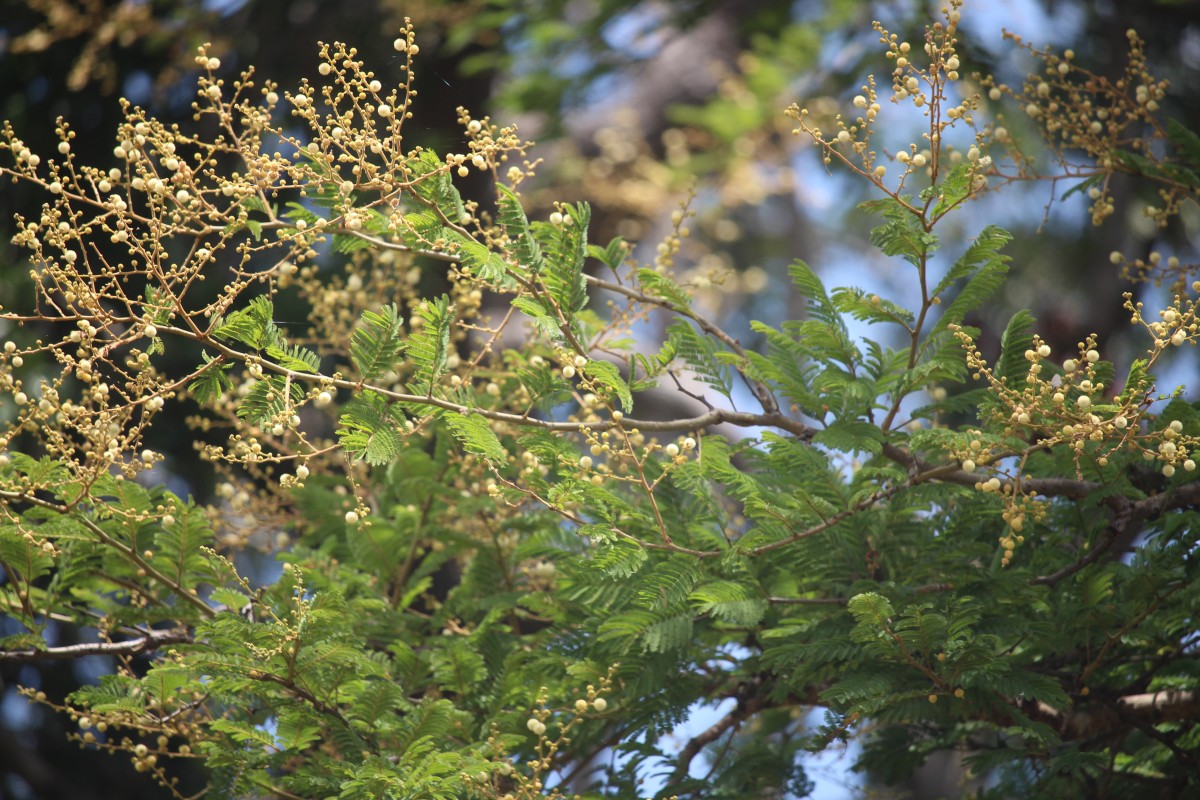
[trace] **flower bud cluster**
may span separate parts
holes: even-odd
[[[828,137],[810,114],[809,109],[794,104],[786,112],[799,123],[793,134],[806,134],[823,152],[826,166],[837,160],[868,179],[896,199],[900,199],[911,176],[917,174],[936,184],[945,157],[953,164],[963,163],[963,154],[945,142],[947,132],[958,124],[975,129],[974,113],[979,109],[980,97],[967,93],[953,103],[950,98],[960,95],[947,89],[959,80],[962,63],[956,36],[961,18],[961,0],[952,0],[942,9],[944,20],[927,27],[923,43],[919,49],[876,23],[874,27],[888,59],[893,61],[891,103],[910,103],[929,119],[929,130],[921,135],[923,140],[901,148],[893,157],[901,168],[895,190],[884,184],[889,169],[882,156],[870,146],[876,120],[881,108],[874,78],[870,77],[853,100],[857,115],[851,121],[838,114],[832,119],[837,131]],[[987,175],[993,170],[990,156],[979,153],[986,137],[977,132],[968,154],[970,195],[982,192],[987,186]]]
[[[1071,167],[1071,173],[1089,178],[1087,187],[1093,224],[1100,225],[1113,214],[1115,207],[1110,187],[1112,173],[1132,170],[1146,176],[1154,175],[1119,154],[1131,152],[1135,158],[1151,159],[1166,174],[1172,159],[1163,155],[1162,145],[1167,133],[1156,116],[1169,84],[1149,72],[1143,41],[1133,29],[1127,31],[1128,59],[1122,74],[1114,79],[1093,72],[1077,64],[1072,49],[1059,54],[1049,48],[1039,49],[1022,41],[1021,37],[1007,32],[1004,36],[1024,48],[1041,63],[1041,70],[1027,78],[1019,90],[988,77],[982,78],[990,99],[998,101],[1007,95],[1040,126],[1062,163]],[[1160,187],[1161,206],[1147,206],[1144,213],[1163,227],[1191,193],[1170,181],[1163,181]],[[1014,151],[1014,160],[1019,164],[1034,163]],[[1076,165],[1077,153],[1082,152],[1091,163]],[[1016,143],[1009,139],[1004,143],[1015,150]]]

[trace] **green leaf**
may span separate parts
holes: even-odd
[[[454,436],[467,451],[480,455],[494,462],[501,463],[507,459],[507,453],[486,418],[478,414],[460,414],[447,411],[441,418]]]
[[[613,391],[620,400],[623,410],[627,413],[633,410],[633,400],[632,395],[627,383],[623,380],[617,367],[612,363],[598,359],[593,359],[588,362],[585,368],[586,375],[596,383]]]
[[[891,604],[885,597],[873,592],[869,592],[852,596],[848,602],[848,609],[859,625],[875,632],[890,630],[891,626],[891,620],[895,613]]]
[[[871,230],[871,243],[888,256],[899,256],[920,269],[929,255],[938,249],[938,236],[924,229],[921,219],[893,197],[861,203],[860,208],[879,214],[887,220],[885,224]]]
[[[808,300],[808,313],[811,318],[818,320],[830,326],[842,328],[843,322],[836,308],[831,301],[822,282],[816,272],[804,262],[798,259],[793,261],[788,270],[789,275],[803,297]]]
[[[966,314],[978,308],[1002,286],[1007,275],[1009,258],[999,252],[1011,238],[1011,234],[997,226],[988,225],[955,263],[935,291],[935,297],[944,288],[961,279],[966,279],[965,284],[943,314],[942,320],[943,324],[961,323]]]
[[[1172,118],[1166,122],[1167,136],[1175,147],[1179,156],[1193,166],[1196,170],[1200,170],[1200,137],[1176,119]]]
[[[433,151],[423,149],[416,159],[410,159],[407,164],[412,174],[411,190],[413,194],[436,207],[442,218],[456,225],[466,213],[461,196],[454,184],[449,169]]]
[[[594,245],[588,245],[587,249],[588,255],[599,260],[615,272],[619,269],[624,260],[627,253],[624,240],[620,237],[614,237],[604,249]]]
[[[508,265],[500,255],[491,251],[485,246],[473,240],[467,240],[459,243],[459,253],[461,257],[463,266],[470,269],[473,274],[483,280],[502,288],[511,289],[516,287],[517,283],[508,273]]]
[[[840,313],[848,314],[856,320],[872,322],[888,322],[898,324],[906,330],[910,330],[915,318],[912,312],[892,302],[873,294],[868,296],[862,289],[851,287],[842,287],[834,290],[832,297],[833,304]]]
[[[1024,354],[1032,345],[1032,330],[1035,320],[1028,310],[1020,310],[1012,316],[1001,338],[1001,350],[994,372],[995,376],[1005,380],[1010,388],[1019,390],[1025,386],[1029,370],[1029,363]]]
[[[234,365],[215,359],[205,352],[201,354],[203,362],[200,374],[188,386],[188,390],[195,398],[197,402],[203,405],[212,403],[219,399],[224,392],[232,389],[232,382],[226,374]]]
[[[676,318],[667,329],[669,340],[677,353],[688,365],[700,381],[714,388],[729,399],[732,392],[732,377],[728,368],[718,360],[717,355],[723,350],[714,340],[699,331],[683,318]]]
[[[261,295],[251,299],[247,307],[233,312],[214,326],[213,337],[227,341],[238,341],[260,351],[268,346],[278,345],[279,333],[273,321],[273,305],[269,298]]]
[[[962,202],[970,193],[974,175],[975,165],[969,162],[963,162],[953,167],[943,180],[934,190],[937,194],[937,201],[930,216],[934,218],[940,217]]]
[[[513,252],[520,267],[525,271],[534,275],[540,274],[546,265],[540,246],[534,237],[527,218],[517,195],[508,187],[501,184],[497,186],[499,211],[499,222],[512,242]]]
[[[841,452],[865,452],[876,454],[881,452],[884,439],[883,434],[876,425],[862,420],[843,420],[839,419],[815,434],[813,441]]]
[[[643,650],[654,653],[661,653],[683,648],[691,639],[693,621],[690,613],[663,614],[640,609],[636,609],[611,617],[599,626],[598,641],[619,641],[626,650],[639,640]]]
[[[454,309],[450,304],[448,296],[444,295],[439,298],[425,301],[418,307],[418,315],[424,324],[416,328],[408,340],[408,355],[415,369],[412,385],[414,392],[431,394],[444,369],[450,353],[450,333],[454,323]]]
[[[648,268],[642,268],[637,271],[637,280],[643,292],[653,297],[660,298],[673,305],[678,310],[691,309],[691,298],[687,292],[673,280],[668,277]]]
[[[756,594],[746,585],[732,581],[715,581],[699,587],[689,595],[689,599],[696,611],[735,625],[750,627],[756,625],[765,613],[767,605],[762,596]]]
[[[393,368],[405,346],[403,339],[403,317],[396,304],[389,304],[382,307],[378,312],[366,310],[362,313],[360,325],[354,330],[351,343],[351,358],[363,381],[373,380]]]
[[[263,424],[291,414],[291,409],[303,402],[305,395],[303,386],[283,375],[270,374],[255,382],[247,393],[238,404],[237,416],[254,424]]]
[[[337,433],[340,443],[350,456],[360,458],[373,465],[388,464],[396,458],[404,442],[402,410],[377,392],[367,390],[356,396],[342,408]]]
[[[288,345],[281,340],[279,344],[268,346],[264,353],[282,367],[296,372],[311,373],[319,373],[320,365],[320,359],[315,353],[308,349],[297,345]]]
[[[174,497],[176,509],[174,521],[162,527],[153,540],[155,544],[154,564],[163,572],[171,576],[181,586],[195,585],[201,574],[207,571],[209,560],[208,550],[213,540],[211,525],[206,515],[192,503],[184,504]]]
[[[583,269],[587,253],[587,234],[590,221],[590,208],[585,202],[577,205],[565,205],[564,209],[572,224],[546,225],[540,229],[548,233],[545,251],[546,268],[541,278],[550,295],[568,318],[580,312],[588,302],[587,287]]]
[[[620,539],[610,544],[602,545],[593,555],[591,561],[592,565],[610,577],[619,578],[629,578],[639,570],[646,561],[648,557],[646,550],[638,544],[625,539]]]

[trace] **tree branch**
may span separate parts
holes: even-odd
[[[1193,691],[1167,690],[1163,691],[1118,697],[1104,704],[1089,703],[1074,709],[1061,711],[1041,702],[1028,704],[1033,716],[1057,729],[1068,739],[1079,739],[1111,734],[1146,725],[1155,725],[1168,722],[1193,721],[1200,718],[1200,697]]]
[[[1200,504],[1200,483],[1191,483],[1134,503],[1119,495],[1105,499],[1113,512],[1113,519],[1106,528],[1099,542],[1081,558],[1050,574],[1035,577],[1028,580],[1031,585],[1053,585],[1097,561],[1110,551],[1119,553],[1128,548],[1140,533],[1145,523],[1156,519],[1167,511]]]
[[[71,659],[97,655],[113,656],[151,653],[164,646],[192,642],[192,634],[185,630],[173,629],[174,630],[151,631],[139,638],[116,642],[103,642],[85,643],[39,650],[35,649],[0,651],[0,661],[23,662],[62,659]]]
[[[724,717],[690,740],[681,751],[677,759],[677,765],[667,785],[672,786],[686,778],[692,761],[704,747],[763,708],[765,701],[757,694],[743,701],[739,700],[735,708]]]

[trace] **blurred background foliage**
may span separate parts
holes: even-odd
[[[596,242],[617,234],[644,245],[633,255],[647,261],[671,225],[671,213],[691,199],[691,233],[675,262],[723,327],[753,346],[750,318],[776,323],[795,314],[799,303],[787,290],[786,265],[799,256],[822,271],[828,285],[867,285],[903,303],[911,290],[866,243],[867,218],[854,210],[867,183],[826,171],[816,150],[793,136],[781,109],[794,100],[827,117],[847,107],[869,71],[888,79],[871,20],[884,19],[889,29],[915,41],[940,3],[845,0],[340,0],[3,0],[0,17],[0,113],[36,153],[53,150],[56,117],[68,118],[78,135],[73,147],[85,164],[109,165],[123,96],[168,123],[191,124],[195,46],[210,41],[228,80],[253,64],[258,75],[291,87],[315,69],[317,40],[351,42],[382,80],[402,80],[391,39],[406,15],[414,20],[421,44],[414,126],[422,144],[444,153],[460,143],[455,107],[518,125],[545,163],[526,197],[532,214],[558,200],[589,200]],[[1116,212],[1104,227],[1092,228],[1082,196],[1055,204],[1070,184],[1030,183],[978,203],[965,236],[990,221],[1012,229],[1014,276],[991,318],[974,319],[994,348],[1001,322],[1017,307],[1030,307],[1055,351],[1070,349],[1089,332],[1099,333],[1101,349],[1119,363],[1140,349],[1121,307],[1122,290],[1150,296],[1160,288],[1126,286],[1107,255],[1117,249],[1134,259],[1155,250],[1191,263],[1199,218],[1193,206],[1160,231],[1140,211],[1156,198],[1129,182],[1115,186]],[[964,76],[976,71],[1016,85],[1035,64],[1000,35],[1007,28],[1032,43],[1074,48],[1077,62],[1105,75],[1119,75],[1131,26],[1145,38],[1151,72],[1172,82],[1164,115],[1200,130],[1200,2],[1005,0],[968,4],[964,10]],[[131,781],[127,764],[66,743],[61,719],[31,707],[14,693],[18,682],[59,697],[110,668],[101,658],[72,663],[8,665],[0,673],[0,796],[45,798],[160,797],[164,793],[150,782]],[[14,213],[36,213],[40,200],[25,186],[6,186],[0,197],[0,305],[23,306],[14,276],[28,269],[9,239]],[[178,442],[158,441],[155,449],[171,454],[170,476],[205,501],[212,490],[195,468],[191,432],[177,425]],[[898,118],[882,146],[893,152],[916,138],[916,120]],[[1010,108],[1005,123],[1030,145],[1039,135]],[[1194,369],[1194,355],[1181,351],[1169,375],[1181,384]],[[490,189],[477,172],[462,187],[465,195],[485,199]],[[73,632],[62,629],[60,644],[71,644]]]

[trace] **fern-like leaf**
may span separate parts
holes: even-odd
[[[342,447],[351,455],[364,460],[373,465],[387,464],[394,460],[400,451],[403,441],[402,425],[403,419],[399,409],[378,393],[368,390],[357,396],[343,407],[337,432]]]
[[[450,349],[450,334],[454,320],[454,311],[447,296],[443,295],[439,298],[425,301],[417,312],[424,323],[408,339],[408,355],[415,368],[412,386],[414,391],[431,395],[435,384],[444,370]]]
[[[513,252],[522,271],[535,275],[541,274],[545,266],[544,258],[540,246],[534,237],[527,217],[515,192],[503,185],[499,185],[499,222],[513,244]]]
[[[1006,327],[1001,339],[1001,351],[995,367],[995,377],[1006,380],[1011,388],[1018,389],[1024,386],[1029,369],[1029,363],[1023,354],[1032,346],[1032,336],[1031,331],[1036,319],[1026,310],[1022,309],[1013,315]]]
[[[269,346],[265,350],[266,355],[282,367],[296,372],[315,373],[320,370],[320,361],[316,353],[304,347],[297,345],[289,345],[280,340],[278,344]]]
[[[633,405],[633,399],[629,386],[621,376],[617,367],[613,363],[597,359],[588,362],[585,369],[587,375],[592,381],[613,391],[618,397],[625,412],[631,412]]]
[[[354,330],[351,345],[351,358],[363,380],[372,380],[393,368],[405,345],[403,339],[403,318],[396,304],[389,304],[382,307],[378,312],[367,310],[363,312],[360,326]]]
[[[1001,248],[1011,239],[1011,235],[997,226],[989,225],[979,235],[952,267],[943,282],[952,277],[954,281],[965,277],[966,283],[944,312],[942,320],[945,324],[961,323],[966,314],[978,308],[1001,287],[1008,272],[1009,258],[1000,253]]]
[[[700,381],[714,388],[729,399],[732,391],[732,378],[729,369],[718,360],[717,353],[722,350],[717,343],[697,330],[683,318],[677,318],[668,328],[669,341],[695,374]]]
[[[486,419],[478,414],[467,414],[447,413],[442,416],[443,421],[466,451],[475,453],[495,462],[503,462],[508,455]]]
[[[590,208],[585,202],[574,206],[567,205],[564,209],[573,224],[547,225],[540,229],[548,234],[545,250],[546,270],[541,278],[549,293],[562,311],[569,317],[581,311],[588,301],[586,282],[583,269],[587,254],[587,234],[590,221]]]

